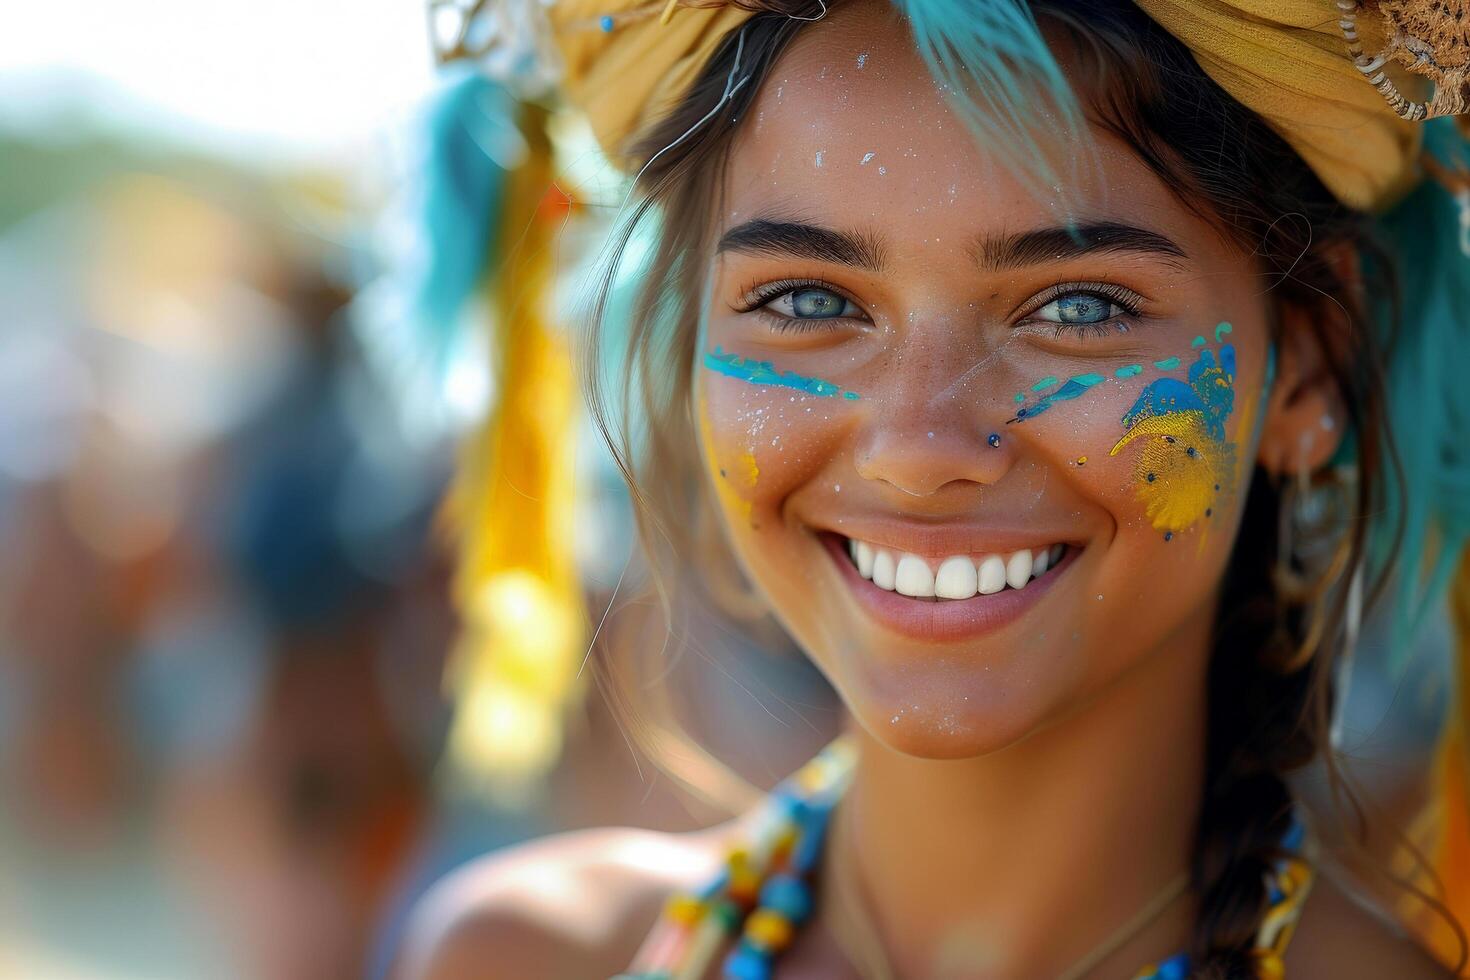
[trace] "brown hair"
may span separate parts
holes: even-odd
[[[1349,626],[1349,571],[1363,566],[1367,516],[1377,509],[1387,480],[1400,478],[1387,429],[1380,344],[1364,296],[1394,294],[1391,258],[1374,244],[1366,216],[1340,204],[1294,151],[1260,119],[1208,79],[1182,44],[1127,1],[1032,0],[1032,14],[1058,26],[1076,48],[1085,78],[1079,88],[1091,121],[1123,139],[1187,207],[1252,256],[1275,305],[1305,311],[1346,409],[1358,476],[1345,499],[1328,561],[1309,569],[1281,557],[1283,492],[1262,470],[1255,473],[1225,581],[1209,671],[1206,784],[1192,871],[1200,909],[1190,952],[1196,978],[1255,977],[1251,946],[1268,902],[1264,881],[1291,818],[1286,775],[1322,755],[1340,808],[1351,814],[1359,844],[1367,834],[1360,801],[1334,763],[1329,737],[1335,663]],[[585,353],[590,404],[632,491],[641,536],[671,630],[678,611],[672,598],[689,554],[718,544],[692,452],[695,440],[691,393],[702,272],[732,137],[772,63],[819,6],[802,0],[741,0],[759,12],[745,26],[740,67],[750,78],[733,98],[724,98],[735,57],[735,39],[727,39],[682,104],[643,137],[634,157],[646,165],[597,303]],[[617,257],[643,218],[655,212],[661,220],[643,285],[628,315],[619,403],[610,405],[598,366]],[[673,740],[689,752],[669,703],[653,714],[641,709],[640,665],[618,653],[598,677],[621,717],[658,759]],[[1363,290],[1345,281],[1332,257],[1346,247],[1365,257]],[[1409,889],[1446,915],[1464,947],[1463,933],[1437,902]],[[1376,597],[1388,573],[1386,568],[1366,591]],[[663,647],[644,647],[662,662]]]

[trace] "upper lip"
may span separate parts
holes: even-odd
[[[1059,543],[1072,544],[1079,540],[1075,530],[1035,523],[1003,526],[972,523],[931,524],[896,518],[866,517],[844,517],[840,523],[833,521],[813,526],[819,531],[824,531],[895,551],[926,557],[941,558],[954,555],[1004,553],[1037,548]]]

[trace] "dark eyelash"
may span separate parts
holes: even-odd
[[[842,290],[827,282],[816,279],[786,279],[763,284],[746,290],[736,311],[742,313],[755,313],[764,318],[776,332],[799,333],[817,330],[831,329],[833,323],[846,318],[839,317],[825,318],[792,318],[764,308],[771,301],[802,288],[817,288],[829,291],[854,303]]]
[[[1103,298],[1121,307],[1125,316],[1136,319],[1143,315],[1143,298],[1133,290],[1114,283],[1090,282],[1056,284],[1044,290],[1029,305],[1029,310],[1020,318],[1023,320],[1063,296],[1079,293]],[[1107,336],[1119,332],[1126,332],[1128,327],[1119,316],[1095,323],[1049,323],[1054,328],[1052,336],[1059,338],[1066,334],[1086,336]]]

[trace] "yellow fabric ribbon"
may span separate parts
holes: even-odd
[[[1333,0],[1135,0],[1142,9],[1190,48],[1201,67],[1233,97],[1259,114],[1294,147],[1342,202],[1366,210],[1395,200],[1414,180],[1419,144],[1419,128],[1397,117],[1353,64],[1337,21],[1340,15]],[[664,5],[624,0],[561,0],[549,8],[554,36],[565,65],[564,87],[571,101],[585,112],[604,151],[619,165],[629,170],[631,141],[682,99],[724,37],[753,15],[737,5],[679,7],[666,21],[660,15]],[[1359,16],[1359,28],[1372,52],[1373,17]]]

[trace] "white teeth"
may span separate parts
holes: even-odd
[[[935,595],[935,586],[934,574],[923,559],[914,555],[903,555],[898,563],[895,576],[895,591],[913,597],[931,597]]]
[[[950,599],[964,599],[972,597],[977,593],[978,583],[977,571],[974,564],[969,558],[962,556],[953,556],[943,562],[935,576],[934,591],[938,597]]]
[[[886,590],[893,591],[895,584],[896,567],[892,554],[885,550],[877,549],[874,559],[872,570],[872,580],[875,585]]]
[[[978,567],[978,593],[987,595],[1000,592],[1006,586],[1006,566],[1003,560],[997,555],[992,555],[985,558]]]
[[[1031,578],[1032,566],[1032,556],[1030,550],[1022,550],[1014,553],[1008,560],[1006,564],[1006,581],[1012,588],[1019,589],[1023,588]]]
[[[898,553],[855,539],[847,541],[848,554],[862,577],[871,580],[877,587],[915,598],[968,599],[978,594],[990,596],[1007,588],[1020,589],[1055,566],[1065,552],[1065,546],[1060,544],[1034,549],[1024,549],[1005,556],[992,554],[976,560],[964,554],[942,559],[936,572],[928,560],[912,553]]]

